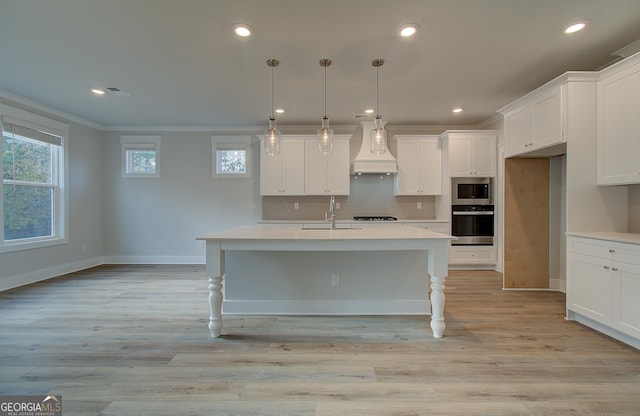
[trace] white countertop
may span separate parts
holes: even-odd
[[[399,219],[395,221],[359,221],[351,219],[337,219],[335,224],[388,224],[390,225],[396,223],[400,224],[405,223],[449,223],[449,220],[441,219]],[[284,225],[291,224],[312,224],[316,223],[321,224],[326,224],[327,222],[321,219],[317,220],[310,219],[308,220],[259,220],[257,224],[280,224]]]
[[[632,233],[608,232],[567,232],[566,235],[569,236],[589,238],[617,242],[636,244],[640,244],[640,234]]]
[[[449,235],[438,233],[425,229],[412,227],[394,226],[363,228],[349,228],[332,230],[328,229],[304,229],[300,226],[287,225],[281,226],[264,226],[240,227],[235,229],[198,237],[197,240],[298,240],[302,241],[311,240],[409,240],[432,239],[444,239],[449,240],[456,238]]]

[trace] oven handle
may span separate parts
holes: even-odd
[[[494,211],[453,211],[452,215],[472,215],[476,216],[485,215],[494,215]]]

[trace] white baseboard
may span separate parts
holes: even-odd
[[[274,301],[248,300],[223,300],[223,314],[236,315],[430,315],[430,302],[426,300],[413,300],[393,301],[377,300],[357,301],[349,300],[339,301],[323,300],[301,301],[282,300]]]
[[[205,264],[205,256],[104,256],[104,264]]]
[[[0,291],[8,290],[13,288],[30,284],[49,279],[70,273],[97,266],[104,264],[104,257],[94,257],[96,258],[86,259],[81,261],[60,265],[31,272],[8,277],[0,280]]]

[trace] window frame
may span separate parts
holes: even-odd
[[[238,178],[250,178],[252,173],[251,170],[251,136],[211,136],[212,148],[212,178],[225,178],[229,179]],[[219,159],[218,155],[218,151],[224,151],[227,150],[237,150],[244,151],[245,155],[245,159],[246,173],[219,173],[218,166]]]
[[[0,184],[0,233],[0,253],[24,250],[64,244],[68,244],[69,212],[68,177],[69,164],[68,157],[69,151],[68,144],[69,128],[68,124],[0,103],[0,125],[3,121],[33,130],[45,132],[60,137],[60,145],[43,140],[35,140],[55,146],[52,153],[52,183],[44,185],[53,189],[52,214],[52,235],[41,237],[36,237],[12,240],[5,240],[4,229],[4,178]],[[2,161],[0,157],[0,171],[3,171]],[[2,141],[0,141],[0,154],[2,149]]]
[[[153,135],[120,135],[121,145],[121,176],[124,178],[160,178],[160,156],[161,136]],[[155,172],[134,172],[128,168],[132,166],[129,157],[129,150],[154,150],[156,162],[155,168]]]

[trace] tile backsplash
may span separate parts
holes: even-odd
[[[348,220],[355,216],[378,216],[383,215],[396,217],[400,219],[436,219],[436,196],[394,196],[394,176],[364,175],[351,177],[351,190],[349,196],[336,196],[336,202],[340,204],[340,209],[336,209],[336,220]],[[262,220],[322,220],[328,209],[330,196],[264,196],[262,200]],[[294,209],[297,202],[299,209]],[[422,208],[417,208],[419,202]]]

